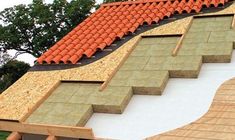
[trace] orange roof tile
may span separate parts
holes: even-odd
[[[195,12],[197,13],[204,7],[215,7],[225,5],[223,4],[229,0],[137,0],[139,1],[116,2],[114,3],[104,4],[95,12],[91,16],[86,19],[69,33],[59,41],[40,57],[36,60],[39,64],[48,63],[48,64],[55,63],[57,64],[62,63],[70,63],[75,64],[82,58],[83,54],[89,58],[99,49],[103,50],[106,47],[111,45],[116,39],[120,39],[124,36],[130,33],[134,33],[139,26],[145,24],[151,25],[149,24],[157,23],[161,20],[169,17],[173,14],[180,13],[178,14]]]

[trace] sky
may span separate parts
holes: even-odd
[[[28,4],[32,2],[32,0],[0,0],[1,4],[0,5],[0,11],[4,10],[6,8],[11,7],[15,5],[22,4]],[[27,54],[23,54],[19,56],[18,56],[17,60],[23,61],[28,63],[32,66],[33,65],[35,60],[37,59],[32,56],[33,55]],[[15,51],[10,51],[8,52],[10,55],[14,55],[15,53]],[[53,1],[54,0],[44,0],[44,1],[49,3]],[[100,3],[104,0],[96,0],[98,4],[99,3]]]

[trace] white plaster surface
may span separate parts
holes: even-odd
[[[205,114],[209,108],[211,104],[216,91],[221,84],[227,80],[235,77],[235,52],[234,50],[231,63],[204,63],[200,72],[198,79],[192,79],[170,78],[170,79],[164,91],[162,96],[154,96],[138,95],[134,95],[123,114],[117,115],[113,114],[109,114],[95,113],[87,123],[86,127],[92,127],[96,137],[119,139],[124,140],[137,140],[142,139],[168,131],[188,124],[196,120]]]

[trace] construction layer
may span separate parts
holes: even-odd
[[[3,93],[0,97],[0,119],[15,120],[21,121],[26,115],[31,113],[36,104],[43,99],[53,92],[53,91],[61,81],[94,81],[101,82],[106,81],[123,59],[136,45],[135,44],[140,40],[141,36],[150,35],[182,34],[183,34],[189,25],[192,17],[188,17],[153,29],[133,38],[117,50],[108,56],[97,61],[89,65],[77,68],[65,70],[50,71],[40,72],[29,72]],[[221,62],[225,62],[229,61],[231,48],[230,42],[228,42],[224,51],[216,50],[217,51],[199,49],[199,51],[195,50],[195,51],[199,56],[195,56],[191,58],[196,62],[200,64],[200,59],[205,62],[214,62],[212,61]],[[183,50],[185,55],[192,48],[184,47],[184,45],[187,46],[187,42],[193,41],[189,36],[194,36],[192,31],[188,30],[191,35],[186,36],[185,40],[188,40],[185,45],[183,41],[182,47],[179,52],[177,57],[180,64],[182,62],[185,56],[181,56]],[[235,13],[234,4],[229,7],[219,12],[212,14],[228,14]],[[220,38],[217,36],[210,36],[209,42],[203,42],[208,43],[207,46],[213,45],[212,46],[217,49],[221,49],[215,46],[219,43],[213,43],[213,40],[216,41]],[[218,29],[224,29],[231,28],[231,21],[229,21],[230,26],[229,27],[226,21],[231,20],[231,16],[229,18],[217,25],[214,26],[225,26]],[[173,77],[179,74],[182,76],[178,71],[174,71],[168,66],[171,64],[166,64],[166,69],[162,70],[163,71],[168,69],[170,74],[173,74]],[[191,68],[194,68],[194,74],[191,73],[187,76],[195,77],[198,71],[198,65]],[[131,57],[137,57],[132,55],[126,62],[130,61]],[[211,55],[216,52],[220,52],[222,54],[217,54]],[[151,66],[151,70],[156,70],[156,66],[155,68]],[[137,55],[139,53],[135,51],[133,54]],[[114,80],[109,83],[114,84],[115,77]],[[155,63],[153,59],[149,62]],[[207,57],[200,58],[200,56],[207,56]],[[192,24],[192,27],[197,26],[197,25]],[[218,27],[213,27],[216,31]],[[164,59],[171,59],[169,58],[161,58]],[[126,63],[122,68],[125,68]],[[186,50],[182,48],[187,48]],[[229,40],[229,38],[225,38]]]
[[[113,76],[106,88],[101,91],[99,89],[102,84],[80,83],[62,82],[42,104],[36,111],[32,113],[26,121],[28,123],[34,123],[54,125],[77,126],[84,126],[92,114],[93,112],[100,113],[122,113],[129,102],[133,94],[154,95],[160,95],[164,89],[167,83],[169,77],[174,78],[196,78],[200,71],[201,66],[203,62],[230,62],[233,49],[233,38],[235,38],[235,32],[232,28],[233,15],[225,15],[221,16],[197,17],[193,18],[187,31],[184,35],[183,41],[177,55],[172,57],[172,53],[182,36],[175,35],[155,36],[143,36],[134,47],[127,59],[124,62]]]
[[[149,140],[172,140],[170,139],[179,140],[185,139],[190,140],[214,139],[223,140],[231,140],[235,139],[235,78],[232,79],[227,81],[219,87],[214,98],[211,106],[208,112],[202,117],[196,121],[191,123],[190,124],[172,131],[148,138],[146,139]]]

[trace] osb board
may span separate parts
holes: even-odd
[[[135,37],[126,43],[121,47],[111,54],[106,57],[99,60],[89,65],[77,68],[66,70],[49,71],[41,72],[29,72],[26,74],[13,85],[4,92],[0,97],[0,119],[4,119],[19,120],[24,117],[25,114],[42,98],[49,92],[51,88],[55,85],[61,80],[76,80],[83,81],[81,80],[90,81],[105,81],[112,72],[118,65],[126,54],[134,45],[141,35],[153,35],[174,34],[183,34],[187,28],[188,24],[189,24],[192,17],[188,17],[156,28],[146,32],[140,35]],[[234,4],[222,11],[213,14],[235,13],[235,4]]]
[[[182,139],[192,140],[207,139],[231,140],[235,140],[235,78],[234,78],[230,80],[221,85],[217,91],[212,104],[209,109],[209,110],[206,114],[196,121],[191,123],[190,124],[180,128],[149,138],[146,139],[149,140],[162,140],[171,139],[175,140]]]

